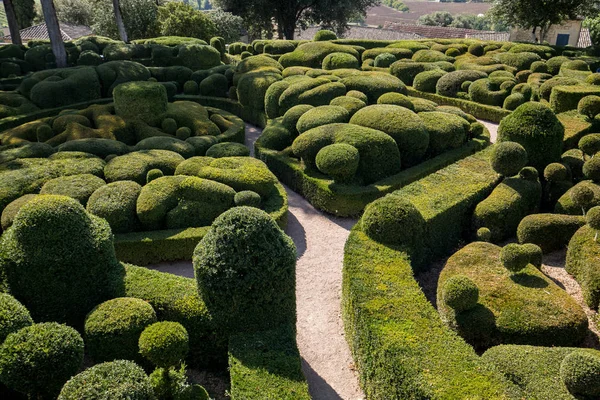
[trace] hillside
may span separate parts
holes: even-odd
[[[482,14],[489,10],[492,4],[486,3],[445,3],[426,1],[416,1],[403,1],[405,5],[409,7],[409,12],[400,12],[386,6],[377,6],[372,8],[367,11],[366,23],[370,25],[384,25],[387,21],[391,22],[416,24],[420,16],[432,13],[436,11],[447,11],[453,14]]]

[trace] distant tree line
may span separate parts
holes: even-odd
[[[487,31],[508,31],[508,26],[499,20],[493,20],[491,16],[487,15],[461,14],[457,14],[453,15],[446,11],[437,11],[433,13],[424,15],[419,18],[418,22],[423,25],[460,28]]]
[[[402,1],[396,0],[381,0],[381,4],[389,7],[402,12],[406,12],[409,11],[409,7],[405,5]]]

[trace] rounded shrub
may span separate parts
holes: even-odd
[[[382,53],[378,55],[377,55],[374,60],[374,66],[380,68],[388,68],[392,65],[391,64],[397,61],[396,57],[392,54],[388,53]]]
[[[339,52],[329,53],[323,60],[322,63],[322,70],[348,69],[358,69],[360,65],[358,59],[351,54]]]
[[[164,176],[164,173],[159,169],[152,169],[150,170],[149,170],[146,176],[146,183],[149,183],[154,180]]]
[[[524,95],[520,93],[512,93],[504,99],[503,106],[504,109],[512,111],[514,110],[523,104],[527,102],[527,101]]]
[[[592,157],[593,156],[600,151],[600,134],[592,133],[593,134],[588,134],[582,137],[578,143],[578,147],[582,152],[588,156]]]
[[[476,233],[476,237],[478,241],[487,242],[491,242],[492,236],[491,230],[485,227],[482,227],[478,229]]]
[[[440,78],[441,78],[448,73],[440,69],[436,69],[434,70],[426,71],[418,73],[414,78],[413,83],[414,89],[424,92],[432,93],[436,93],[436,85]]]
[[[590,207],[595,198],[594,191],[587,185],[580,184],[575,186],[569,191],[569,195],[572,201],[577,207],[581,208],[584,214]]]
[[[116,361],[103,363],[95,365],[73,377],[65,384],[60,393],[57,400],[79,400],[83,399],[90,400],[154,400],[155,396],[152,386],[148,377],[142,368],[133,362],[124,360],[118,360]]]
[[[124,233],[133,231],[137,225],[136,202],[142,188],[138,183],[131,181],[117,181],[101,187],[94,192],[90,197],[87,204],[87,211],[106,220],[114,233]]]
[[[407,90],[405,84],[398,78],[387,73],[374,71],[369,71],[347,76],[342,79],[341,82],[349,91],[357,90],[366,94],[368,98],[368,104],[374,104],[381,95],[390,92],[396,92],[406,94]]]
[[[5,293],[0,293],[0,343],[4,342],[4,341],[8,335],[25,327],[32,325],[33,321],[28,311],[20,302],[10,295]]]
[[[595,182],[600,182],[600,157],[593,157],[584,162],[583,169],[583,173],[586,178],[594,181]]]
[[[346,94],[346,96],[353,97],[354,97],[368,104],[368,96],[362,92],[357,90],[349,90]]]
[[[392,92],[384,94],[377,99],[377,104],[386,104],[400,106],[408,109],[414,112],[414,106],[412,102],[408,96],[398,93]]]
[[[522,270],[529,264],[530,260],[529,253],[524,249],[522,245],[512,243],[503,247],[500,254],[500,259],[504,267],[512,273],[516,273]]]
[[[575,395],[587,396],[591,396],[595,397],[600,396],[600,355],[583,350],[576,350],[565,357],[561,363],[560,368],[560,376],[562,381],[570,392]]]
[[[485,53],[484,46],[481,44],[471,44],[468,48],[468,52],[473,55],[479,57],[483,56]]]
[[[225,75],[218,73],[214,73],[202,80],[199,85],[199,94],[203,96],[220,97],[226,97],[229,89],[229,81]]]
[[[75,326],[81,326],[86,314],[96,305],[107,299],[115,297],[122,291],[123,280],[123,268],[116,258],[111,230],[106,221],[86,212],[82,205],[75,200],[64,196],[49,195],[36,197],[23,206],[15,218],[13,224],[0,238],[0,270],[11,293],[27,307],[35,321],[55,321],[66,322]]]
[[[79,174],[77,175],[63,176],[49,180],[43,185],[40,191],[40,194],[51,195],[61,195],[70,197],[78,201],[84,206],[86,205],[89,198],[95,191],[107,184],[100,178],[91,174]]]
[[[193,262],[200,295],[214,319],[227,332],[263,330],[278,326],[283,323],[295,323],[295,273],[296,249],[291,239],[279,228],[274,220],[264,211],[250,207],[235,207],[219,216],[194,251]]]
[[[368,236],[374,240],[385,244],[402,245],[410,247],[414,244],[419,243],[424,233],[425,225],[425,221],[422,215],[411,202],[401,197],[392,195],[388,195],[373,202],[368,205],[361,220],[362,225],[362,229]]]
[[[191,137],[191,129],[187,127],[181,127],[176,130],[175,135],[177,139],[184,141]]]
[[[360,158],[358,150],[354,147],[348,144],[342,143],[336,143],[324,147],[317,153],[316,160],[317,168],[323,173],[332,177],[337,182],[342,182],[350,180],[356,173],[358,169]]]
[[[147,327],[141,334],[139,338],[139,350],[141,355],[160,368],[166,368],[175,366],[183,361],[189,350],[189,338],[187,330],[178,322],[162,321],[153,324]]]
[[[168,101],[166,88],[162,84],[155,82],[149,82],[137,81],[135,82],[129,82],[121,84],[115,87],[113,92],[115,113],[125,119],[133,119],[138,118],[152,125],[160,121],[160,116],[167,111],[167,105]]]
[[[541,247],[535,244],[531,243],[525,243],[521,245],[524,252],[528,254],[529,262],[530,263],[540,269],[542,265],[543,256],[543,252]]]
[[[463,275],[457,275],[451,277],[445,281],[442,291],[442,297],[446,305],[453,309],[458,313],[471,309],[476,306],[479,298],[479,290],[476,284],[469,278]]]
[[[70,327],[53,322],[30,325],[14,333],[9,334],[4,342],[0,347],[0,380],[9,388],[28,395],[33,398],[55,397],[69,378],[77,373],[83,362],[84,348],[83,340],[77,331]]]
[[[423,122],[423,125],[429,134],[429,147],[428,152],[432,155],[438,155],[461,146],[466,142],[468,132],[470,129],[470,124],[465,120],[459,116],[443,112],[423,112],[418,115]]]
[[[177,123],[174,118],[165,118],[161,123],[161,127],[163,131],[169,134],[174,135],[176,132],[178,128]]]
[[[521,169],[527,165],[527,153],[524,147],[518,143],[508,141],[510,142],[501,142],[492,147],[492,150],[490,156],[490,163],[494,171],[504,176],[515,176]]]
[[[314,108],[315,107],[307,104],[300,104],[290,108],[284,115],[282,121],[283,126],[288,129],[291,133],[295,133],[296,137],[298,133],[296,127],[298,121],[303,114]]]
[[[138,339],[145,328],[156,321],[156,313],[150,304],[143,300],[134,298],[115,298],[100,304],[91,311],[86,318],[84,327],[87,351],[96,362],[109,361],[120,359],[138,360]]]
[[[324,41],[337,40],[337,35],[333,32],[329,30],[319,30],[315,35],[313,39],[313,41]]]
[[[436,92],[440,95],[450,97],[456,97],[461,90],[461,87],[464,82],[469,81],[473,82],[487,77],[486,73],[480,71],[468,70],[461,70],[448,73],[439,79],[436,86]]]
[[[356,98],[348,96],[341,96],[332,100],[330,103],[331,106],[336,106],[345,108],[351,116],[355,114],[359,110],[366,107],[366,103]]]
[[[45,142],[53,137],[54,137],[55,133],[53,129],[47,124],[40,124],[36,129],[36,138],[38,142]]]
[[[299,133],[302,133],[316,127],[334,123],[346,123],[350,118],[350,114],[345,108],[337,106],[327,105],[329,106],[320,106],[309,110],[300,117],[297,122],[296,128]]]
[[[558,182],[567,180],[569,177],[569,172],[566,166],[560,163],[550,163],[544,170],[544,177],[547,181],[552,182]]]
[[[473,83],[473,81],[466,81],[462,83],[460,87],[461,91],[466,92],[468,92],[470,87]]]
[[[600,231],[600,206],[596,206],[589,209],[586,214],[586,222],[588,226],[589,226],[596,231]]]
[[[186,95],[198,95],[199,93],[199,86],[197,82],[193,80],[189,80],[184,83],[183,89],[183,93]]]
[[[585,115],[588,119],[593,120],[600,112],[600,96],[591,95],[583,97],[579,102],[577,109],[579,114]]]
[[[212,145],[206,152],[206,157],[220,158],[224,157],[245,156],[249,156],[250,152],[248,148],[241,143],[229,142],[224,142]]]
[[[251,207],[260,208],[261,204],[261,198],[259,194],[253,191],[249,190],[245,190],[236,193],[234,200],[236,206],[246,206]]]
[[[500,124],[498,131],[498,142],[512,141],[518,143],[524,147],[527,152],[528,158],[528,164],[541,171],[550,163],[559,161],[561,157],[562,151],[564,132],[564,127],[550,108],[540,103],[530,102],[518,107],[514,112],[503,119]]]

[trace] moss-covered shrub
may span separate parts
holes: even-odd
[[[337,35],[333,32],[329,30],[318,30],[313,38],[313,41],[328,41],[335,40],[337,39]]]
[[[184,158],[189,158],[195,155],[196,151],[193,145],[182,140],[173,137],[159,136],[151,137],[139,141],[133,149],[136,152],[144,150],[165,150],[180,154]]]
[[[376,56],[374,60],[374,66],[380,68],[389,68],[397,59],[395,55],[390,53],[381,53]]]
[[[414,78],[413,82],[413,86],[415,89],[423,92],[434,93],[436,92],[436,88],[438,81],[448,72],[441,70],[436,70],[426,71],[418,73]]]
[[[151,400],[155,399],[154,392],[147,375],[141,367],[130,361],[120,360],[116,361],[98,364],[80,373],[69,380],[62,389],[58,398],[60,400],[78,400],[82,399],[97,400],[109,399],[120,400],[127,400],[131,399],[140,400]]]
[[[345,108],[337,106],[328,105],[326,106],[320,106],[307,111],[297,121],[296,129],[300,134],[313,128],[324,125],[334,123],[346,123],[350,118],[350,113]]]
[[[350,46],[337,44],[326,41],[320,41],[316,42],[311,42],[299,45],[293,52],[282,55],[279,59],[279,61],[285,68],[293,66],[303,66],[313,68],[321,68],[324,58],[331,53],[338,52],[347,53],[358,59],[359,55],[357,50]]]
[[[597,183],[600,182],[600,158],[592,157],[584,163],[582,171],[585,177]]]
[[[132,181],[117,181],[101,187],[94,192],[90,197],[87,203],[87,211],[106,220],[114,233],[124,233],[133,231],[138,225],[136,210],[136,205],[137,199],[142,189],[141,185]]]
[[[541,57],[537,54],[529,52],[512,53],[506,52],[508,53],[499,53],[494,55],[494,58],[498,60],[501,63],[506,65],[517,69],[517,71],[528,70],[533,63],[541,60]]]
[[[503,266],[512,273],[516,273],[524,269],[529,263],[529,255],[527,251],[519,244],[512,243],[503,247],[500,253],[500,260]]]
[[[349,113],[350,117],[356,113],[359,110],[366,107],[366,103],[354,97],[348,96],[341,96],[332,100],[330,103],[331,106],[336,106],[344,108]]]
[[[88,138],[84,139],[70,140],[58,146],[58,151],[73,152],[83,152],[93,154],[101,158],[104,158],[111,154],[118,155],[122,155],[130,152],[129,146],[117,140],[98,138]]]
[[[130,82],[119,85],[115,88],[113,94],[116,114],[124,118],[138,118],[151,124],[156,124],[159,120],[158,118],[167,111],[167,93],[165,87],[159,83],[149,82]]]
[[[561,364],[560,371],[560,377],[570,393],[575,395],[590,396],[600,396],[600,356],[598,355],[583,351],[575,351],[565,357]]]
[[[470,129],[470,124],[462,118],[456,115],[437,111],[435,112],[425,112],[417,114],[423,122],[425,128],[429,134],[429,146],[428,153],[432,155],[438,155],[461,146],[466,142],[468,133]]]
[[[588,119],[593,120],[596,116],[596,115],[600,114],[600,96],[590,95],[592,96],[587,96],[581,99],[578,104],[577,109],[579,113],[587,117]]]
[[[544,253],[565,248],[574,233],[585,224],[585,218],[579,214],[579,216],[555,214],[534,214],[526,217],[520,222],[517,231],[517,237],[520,243],[532,243],[538,245]]]
[[[172,175],[177,167],[184,159],[179,153],[166,150],[145,150],[134,152],[114,158],[109,161],[104,169],[104,174],[107,182],[112,182],[126,180],[131,180],[136,182],[141,185],[146,184],[146,176],[149,170],[157,168],[162,170],[165,175]]]
[[[56,69],[34,73],[30,78],[35,83],[28,92],[29,99],[36,105],[41,108],[52,108],[65,106],[76,103],[89,101],[101,98],[101,86],[98,75],[93,67],[81,67],[76,69]]]
[[[296,250],[292,241],[265,212],[251,207],[237,207],[220,216],[195,249],[193,259],[195,273],[200,295],[216,320],[220,321],[220,325],[229,332],[242,331],[254,331],[276,326],[282,323],[295,323],[295,268]],[[237,274],[230,274],[233,269]],[[224,246],[229,250],[223,252]]]
[[[518,143],[508,141],[510,142],[501,142],[494,146],[490,154],[490,163],[493,169],[498,173],[504,176],[508,176],[508,177],[516,175],[521,169],[527,165],[527,153],[524,147]]]
[[[234,198],[234,202],[236,206],[246,206],[251,207],[260,208],[262,200],[259,194],[253,191],[249,190],[242,190],[244,191],[237,192]]]
[[[413,103],[409,97],[405,95],[396,92],[387,93],[380,96],[376,104],[384,104],[400,106],[408,109],[414,112],[414,107]]]
[[[249,156],[250,152],[248,148],[242,144],[233,142],[224,142],[212,145],[206,152],[206,157],[220,158],[224,157],[245,156]]]
[[[6,293],[0,293],[0,343],[4,342],[8,335],[33,324],[33,321],[28,311],[20,302],[10,295]]]
[[[475,81],[469,86],[468,92],[472,101],[482,104],[501,107],[503,105],[504,101],[510,94],[510,89],[505,89],[496,82],[491,79],[480,79]]]
[[[374,104],[381,95],[390,92],[397,92],[405,95],[407,91],[405,84],[399,79],[389,74],[380,72],[363,72],[358,74],[348,76],[342,79],[341,83],[345,86],[347,90],[354,90],[359,91],[367,95],[369,104]]]
[[[359,62],[357,58],[351,54],[339,52],[329,53],[323,60],[322,63],[322,70],[331,70],[347,68],[348,69],[359,69]]]
[[[139,336],[145,328],[156,321],[156,313],[150,304],[139,299],[125,297],[112,299],[100,304],[91,311],[86,318],[84,327],[87,352],[97,362],[110,361],[120,359],[139,360],[138,343]]]
[[[378,130],[384,132],[392,137],[396,143],[400,152],[402,164],[406,166],[410,166],[415,165],[421,161],[425,155],[429,146],[430,140],[430,136],[424,123],[418,115],[406,108],[394,105],[379,104],[366,107],[360,110],[350,119],[350,123]]]
[[[0,380],[10,388],[34,398],[50,398],[57,395],[64,383],[79,370],[83,362],[84,344],[83,340],[77,331],[70,327],[53,322],[30,325],[14,333],[9,334],[4,342],[0,347]]]
[[[227,93],[229,88],[229,82],[226,76],[222,74],[217,73],[209,76],[201,81],[199,85],[199,94],[204,96],[223,97],[227,97]]]
[[[481,44],[474,43],[476,44],[471,44],[468,49],[468,52],[473,55],[477,57],[483,56],[485,53],[484,46]]]
[[[51,320],[68,322],[79,327],[88,311],[99,303],[118,294],[121,289],[123,270],[115,255],[110,227],[106,221],[87,213],[80,203],[73,199],[62,196],[40,196],[25,204],[15,218],[12,225],[1,238],[0,268],[11,293],[29,309],[34,320],[41,321]]]
[[[100,178],[91,174],[81,174],[79,175],[74,175],[61,177],[50,180],[43,185],[40,191],[40,194],[68,196],[78,201],[85,207],[90,196],[98,189],[107,184]]]
[[[354,97],[364,102],[364,103],[368,103],[368,96],[362,92],[357,90],[350,90],[345,94],[350,97]]]
[[[394,76],[398,78],[406,85],[413,85],[415,77],[419,74],[426,71],[436,70],[440,69],[434,65],[429,63],[419,63],[411,61],[405,60],[400,60],[393,63],[390,67],[390,73]]]
[[[316,166],[321,172],[332,177],[336,182],[343,182],[349,180],[355,175],[359,165],[360,158],[358,150],[353,146],[343,143],[336,143],[324,147],[317,153],[316,160]]]
[[[446,305],[453,309],[458,313],[472,309],[477,303],[479,296],[479,290],[476,284],[468,277],[460,275],[454,275],[445,282],[442,292],[442,297]]]
[[[161,321],[153,324],[144,329],[139,338],[139,351],[142,356],[160,368],[167,368],[175,366],[184,360],[189,350],[189,338],[187,330],[179,322],[165,321]]]
[[[461,87],[464,82],[469,81],[473,82],[479,79],[482,79],[487,77],[486,73],[480,71],[466,70],[457,71],[451,72],[443,76],[437,81],[436,88],[437,94],[449,97],[456,97],[461,90]]]
[[[543,171],[547,164],[559,161],[562,153],[562,145],[564,134],[564,128],[553,112],[545,105],[538,103],[530,102],[522,105],[516,109],[513,113],[502,120],[498,130],[498,142],[511,141],[516,142],[522,145],[528,153],[528,163],[539,171]]]

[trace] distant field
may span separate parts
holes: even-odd
[[[383,25],[387,22],[416,23],[420,16],[432,13],[436,11],[447,11],[453,14],[484,14],[492,5],[488,3],[446,3],[423,1],[416,1],[402,1],[411,9],[406,14],[385,6],[379,6],[371,8],[367,12],[366,23],[370,25]]]

